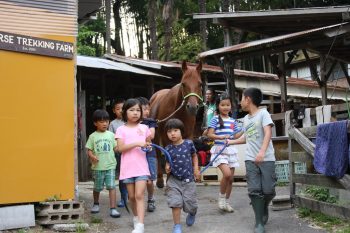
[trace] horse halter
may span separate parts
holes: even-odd
[[[167,117],[161,120],[157,120],[156,119],[157,123],[161,123],[168,120],[169,119],[174,115],[185,105],[186,99],[190,97],[190,96],[194,96],[198,98],[200,101],[200,105],[203,105],[204,101],[203,102],[203,97],[202,97],[196,93],[192,92],[191,92],[184,96],[183,94],[183,97],[181,105],[171,114]],[[183,89],[182,90],[183,92]]]
[[[185,101],[188,97],[193,96],[197,97],[201,102],[200,106],[201,105],[202,105],[204,101],[203,102],[203,97],[202,97],[196,93],[192,92],[184,96],[183,97],[183,102],[185,102]]]

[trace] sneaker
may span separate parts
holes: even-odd
[[[182,233],[182,228],[181,224],[175,224],[173,227],[173,232],[171,233]]]
[[[189,213],[186,218],[186,225],[188,226],[192,226],[194,224],[195,220],[195,214],[193,215]]]
[[[121,199],[117,205],[117,206],[122,208],[125,207],[125,204],[123,200]]]
[[[235,212],[234,211],[233,207],[226,201],[225,207],[225,211],[231,213]]]
[[[218,206],[220,210],[225,210],[226,204],[226,200],[225,196],[221,197],[223,196],[219,196],[218,202]]]
[[[98,204],[94,204],[92,208],[91,209],[91,213],[99,213],[99,209],[100,211],[99,206]]]
[[[133,231],[131,232],[134,233],[144,233],[144,224],[142,223],[137,223]]]
[[[155,200],[153,199],[149,200],[148,199],[147,211],[149,212],[153,212],[156,208],[155,204]]]
[[[114,218],[119,218],[120,217],[120,213],[114,208],[111,208],[110,211],[110,216]]]

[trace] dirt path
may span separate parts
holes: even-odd
[[[191,227],[187,227],[183,224],[183,233],[220,233],[227,232],[248,233],[253,232],[253,213],[252,209],[249,205],[249,199],[247,195],[247,191],[245,187],[234,187],[233,194],[231,202],[236,211],[233,213],[222,213],[217,210],[217,202],[218,186],[209,185],[209,186],[198,185],[197,188],[199,203],[199,208],[195,225]],[[108,194],[105,190],[101,194],[101,213],[92,216],[88,211],[92,203],[92,183],[80,183],[79,190],[80,198],[85,201],[86,211],[85,222],[91,223],[91,219],[102,219],[103,223],[94,224],[90,224],[91,228],[88,232],[116,232],[127,233],[132,231],[132,217],[127,213],[125,209],[119,209],[123,216],[118,219],[110,218],[108,214]],[[266,227],[266,232],[271,233],[294,233],[298,232],[306,233],[327,232],[323,230],[313,228],[306,222],[296,217],[295,209],[281,211],[270,211],[270,220]],[[163,190],[156,190],[157,210],[153,213],[146,213],[145,222],[145,233],[162,233],[171,232],[173,223],[172,220],[171,210],[167,207],[165,194]],[[278,195],[287,194],[289,189],[288,187],[278,187],[277,190]],[[182,222],[184,223],[186,215],[182,214]]]

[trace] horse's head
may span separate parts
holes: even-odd
[[[187,67],[186,61],[183,61],[182,65],[183,77],[182,75],[181,86],[184,100],[186,103],[186,110],[192,115],[196,115],[200,105],[203,101],[202,92],[202,81],[201,76],[200,74],[202,69],[202,65],[201,60],[199,63],[196,68],[193,68]]]

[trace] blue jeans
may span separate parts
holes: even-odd
[[[136,177],[133,177],[125,179],[123,181],[124,184],[136,183],[138,181],[143,181],[143,180],[147,181],[149,178],[149,176],[140,176]]]
[[[152,156],[146,156],[149,168],[150,174],[150,175],[149,179],[153,181],[156,180],[157,180],[157,158]]]

